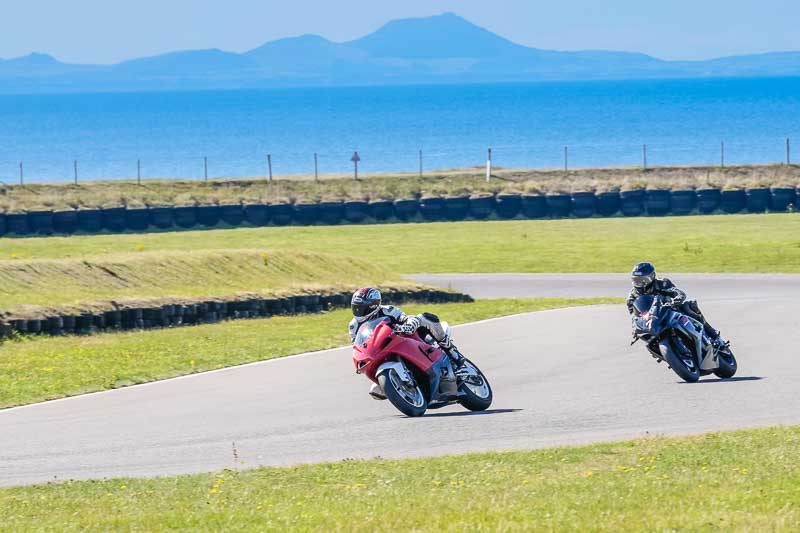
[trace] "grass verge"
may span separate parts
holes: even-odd
[[[348,341],[346,329],[351,316],[347,309],[326,313],[232,321],[216,324],[150,331],[102,334],[85,337],[27,337],[0,344],[0,408],[121,387],[245,363],[345,345]],[[509,299],[483,300],[470,303],[403,305],[404,312],[415,313],[427,310],[439,314],[453,325],[497,316],[577,305],[622,302],[617,299],[577,299],[543,298],[513,300]]]
[[[402,286],[412,284],[384,268],[365,259],[290,250],[275,252],[246,249],[226,249],[222,250],[139,252],[113,254],[81,259],[0,260],[0,310],[21,306],[62,307],[66,305],[80,305],[91,310],[91,303],[106,300],[140,300],[188,297],[222,297],[246,292],[262,295],[295,294],[325,290],[330,292],[356,288],[355,283]]]
[[[381,175],[355,181],[342,174],[315,182],[310,176],[294,176],[267,183],[264,178],[200,180],[145,180],[141,185],[129,180],[50,184],[13,185],[0,187],[0,211],[16,212],[46,209],[65,209],[81,207],[91,207],[183,205],[250,202],[303,202],[338,199],[372,200],[444,195],[493,194],[505,192],[524,193],[550,193],[648,188],[656,189],[735,188],[781,186],[795,187],[800,183],[800,167],[795,165],[753,165],[726,167],[658,167],[645,170],[638,168],[615,168],[563,170],[495,169],[496,179],[486,182],[482,167],[430,172],[422,179],[414,174]]]
[[[800,442],[800,427],[788,427],[674,438],[661,437],[609,444],[519,452],[501,452],[394,461],[354,461],[289,468],[267,468],[162,478],[71,482],[0,490],[0,523],[11,530],[106,531],[112,530],[273,531],[299,530],[332,531],[496,531],[500,530],[625,531],[725,530],[730,531],[797,531],[800,526],[800,466],[796,460]]]
[[[131,235],[111,235],[10,239],[0,239],[0,259],[73,258],[120,252],[240,248],[260,248],[278,251],[331,252],[354,251],[373,265],[389,265],[394,272],[627,272],[638,260],[654,261],[662,272],[800,272],[800,215],[789,214],[562,220],[546,220],[312,227],[258,228]],[[413,243],[433,243],[429,249],[410,251],[404,247],[413,236]]]

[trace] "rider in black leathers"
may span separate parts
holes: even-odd
[[[703,324],[706,335],[716,344],[721,342],[720,332],[710,325],[701,311],[696,301],[687,299],[687,294],[666,278],[657,279],[655,267],[649,262],[640,262],[634,268],[631,274],[633,287],[627,299],[627,306],[630,314],[636,312],[633,303],[638,297],[644,295],[660,295],[664,300],[664,304],[699,321]]]

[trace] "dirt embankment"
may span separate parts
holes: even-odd
[[[562,170],[496,169],[492,180],[486,181],[483,170],[474,168],[432,172],[422,177],[406,174],[371,176],[356,181],[339,176],[329,176],[316,181],[307,176],[292,176],[268,181],[263,178],[200,180],[143,180],[140,185],[133,181],[102,181],[77,184],[0,185],[0,212],[14,213],[44,210],[207,205],[247,203],[302,203],[332,200],[390,200],[436,196],[482,195],[504,193],[556,193],[586,191],[602,192],[619,190],[654,189],[700,189],[704,188],[739,189],[763,187],[796,187],[800,185],[800,165],[754,165],[726,167],[661,167],[644,170],[640,168],[614,168]]]

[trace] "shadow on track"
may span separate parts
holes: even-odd
[[[759,376],[734,376],[734,377],[725,379],[716,377],[718,378],[701,379],[694,383],[687,383],[682,381],[677,383],[689,385],[694,385],[706,383],[723,383],[730,382],[753,381],[758,381],[766,378]]]
[[[471,416],[486,415],[510,413],[522,411],[522,409],[490,409],[483,411],[463,411],[425,414],[422,418],[448,417]]]

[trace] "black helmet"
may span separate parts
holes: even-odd
[[[654,265],[648,262],[639,262],[633,269],[631,273],[632,285],[639,290],[648,290],[656,278],[656,271]]]
[[[377,311],[381,304],[381,294],[379,290],[374,288],[366,287],[358,290],[353,294],[351,301],[351,306],[352,312],[356,320],[360,323],[372,317]]]

